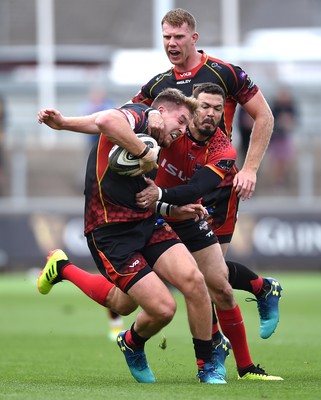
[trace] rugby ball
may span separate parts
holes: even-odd
[[[139,165],[139,158],[133,155],[123,148],[115,144],[109,152],[108,160],[108,164],[110,169],[116,172],[121,175],[126,175],[130,176],[139,170],[140,166]],[[142,133],[138,133],[137,136],[147,145],[151,148],[156,148],[158,145],[157,141],[149,135]]]

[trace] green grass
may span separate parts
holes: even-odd
[[[129,373],[123,356],[115,344],[108,341],[107,336],[108,325],[104,310],[82,294],[68,282],[56,286],[50,295],[42,296],[37,292],[35,280],[27,276],[0,275],[0,399],[46,400],[69,399],[135,399],[143,400],[174,399],[229,399],[290,399],[319,399],[321,386],[321,320],[320,316],[321,294],[321,274],[275,274],[282,282],[284,290],[280,304],[281,320],[276,333],[268,341],[259,338],[259,322],[255,304],[245,302],[246,292],[236,292],[243,314],[247,329],[247,335],[253,361],[262,365],[269,373],[283,376],[284,382],[238,382],[233,355],[227,358],[228,385],[200,385],[195,378],[196,368],[183,299],[177,293],[178,311],[173,321],[164,331],[167,338],[167,350],[160,349],[161,334],[151,338],[146,347],[149,362],[158,382],[153,385],[144,385],[136,383]],[[129,327],[134,316],[126,317],[126,323]]]

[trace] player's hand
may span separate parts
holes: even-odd
[[[50,128],[58,130],[61,130],[63,125],[64,119],[63,115],[57,110],[52,108],[47,108],[45,109],[41,109],[38,113],[38,123],[41,124],[43,123],[50,127]]]
[[[164,138],[165,134],[164,133],[164,122],[162,117],[160,113],[150,113],[148,119],[148,131],[151,136],[155,139],[156,139],[159,144],[162,145]]]
[[[140,169],[135,173],[130,176],[137,176],[148,173],[154,169],[158,169],[158,164],[157,164],[159,149],[161,148],[158,146],[154,148],[150,148],[147,154],[143,157],[139,159],[139,161]]]
[[[208,212],[205,207],[204,207],[200,204],[186,204],[188,205],[180,206],[171,206],[170,216],[181,220],[194,218],[194,222],[195,221],[203,220],[208,214]]]
[[[246,170],[241,169],[235,176],[233,181],[233,185],[235,188],[238,197],[242,199],[243,201],[251,198],[255,190],[257,177],[255,172],[253,172]]]
[[[145,178],[145,182],[146,181],[148,185],[145,189],[140,192],[136,194],[136,205],[141,208],[145,208],[150,206],[151,204],[155,203],[158,199],[159,194],[158,187],[154,182],[153,180],[149,178]]]

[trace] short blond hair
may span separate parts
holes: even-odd
[[[196,31],[196,20],[192,14],[185,10],[181,8],[177,8],[167,12],[164,16],[161,22],[161,27],[165,23],[166,23],[174,27],[181,27],[185,22],[188,26],[192,31]]]
[[[152,104],[152,108],[157,108],[165,103],[174,105],[179,106],[184,106],[188,109],[192,116],[193,116],[196,111],[198,107],[198,101],[193,97],[188,97],[184,95],[182,91],[174,88],[168,88],[161,91],[158,95],[154,100]]]

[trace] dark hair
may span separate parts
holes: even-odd
[[[221,95],[225,104],[226,99],[226,95],[224,89],[223,91],[222,87],[217,84],[216,84],[208,82],[196,86],[196,87],[193,92],[193,96],[197,99],[200,93],[206,93],[216,95],[214,94]]]
[[[196,21],[193,15],[189,13],[189,12],[185,10],[180,8],[176,8],[167,12],[164,16],[161,22],[161,27],[165,23],[167,23],[172,26],[177,27],[181,27],[185,22],[190,27],[192,31],[196,31]]]
[[[197,109],[198,105],[198,104],[197,100],[193,97],[188,97],[183,94],[180,90],[173,88],[169,88],[162,90],[154,100],[151,107],[156,108],[165,103],[170,103],[174,105],[187,107],[191,114],[193,115]]]

